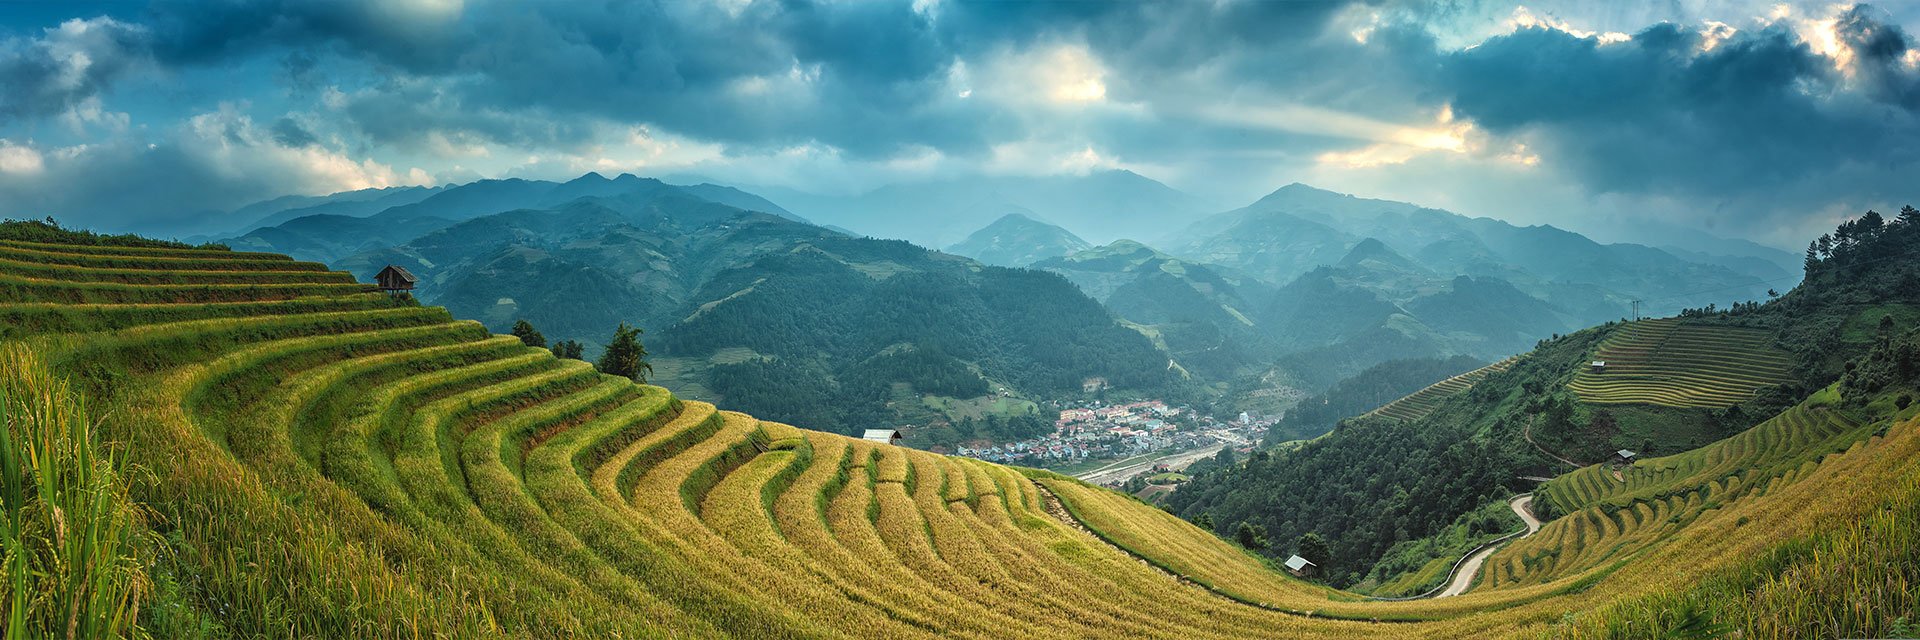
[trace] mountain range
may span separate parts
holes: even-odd
[[[1096,244],[1124,238],[1156,238],[1173,228],[1219,209],[1215,204],[1128,170],[1105,170],[1086,173],[1036,177],[986,176],[896,183],[852,195],[824,195],[788,189],[736,184],[738,188],[764,195],[817,222],[881,238],[903,239],[928,247],[944,247],[964,240],[969,234],[1011,213],[1055,223]]]
[[[1062,275],[1106,312],[1079,318],[1090,327],[1126,326],[1161,354],[1141,358],[1182,378],[1211,384],[1255,377],[1317,391],[1384,360],[1464,354],[1487,361],[1504,357],[1556,333],[1629,315],[1637,299],[1648,314],[1760,295],[1779,258],[1758,245],[1677,232],[1673,250],[1626,243],[1604,244],[1549,226],[1524,227],[1404,203],[1361,198],[1292,183],[1240,209],[1200,216],[1202,202],[1128,171],[1048,178],[989,178],[901,184],[839,199],[774,189],[778,203],[742,189],[710,183],[679,185],[624,174],[610,179],[591,172],[567,183],[506,178],[434,189],[393,189],[271,201],[247,208],[263,225],[224,241],[235,249],[283,252],[369,276],[387,263],[403,265],[424,277],[418,295],[501,330],[519,318],[534,320],[552,337],[596,344],[618,321],[636,322],[667,338],[707,321],[707,309],[765,293],[793,275],[852,270],[880,283],[901,272],[967,274],[968,286],[982,285],[982,265],[1029,267]],[[769,355],[743,336],[694,354],[727,362],[669,361],[668,372],[711,392],[713,366]],[[958,235],[965,224],[974,230],[945,248],[972,261],[910,246],[915,259],[864,257],[873,242],[852,234],[933,239]],[[844,317],[790,313],[806,332],[830,332]],[[721,275],[756,264],[775,284],[723,279]],[[822,292],[867,296],[853,281],[828,279]],[[836,358],[836,368],[865,356],[821,347]],[[819,259],[770,259],[805,246]],[[1117,235],[1162,239],[1158,248]]]

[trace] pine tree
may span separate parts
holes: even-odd
[[[623,322],[619,326],[596,367],[603,373],[627,377],[643,384],[652,370],[650,363],[646,362],[647,352],[638,337],[644,332],[639,328],[631,326]]]
[[[524,319],[519,319],[512,327],[511,334],[521,340],[525,346],[544,348],[548,346],[546,339],[531,323]]]
[[[1920,209],[1915,209],[1911,204],[1903,207],[1897,219],[1900,224],[1905,225],[1911,225],[1920,224]]]
[[[1870,238],[1878,234],[1882,229],[1884,225],[1884,221],[1883,216],[1876,211],[1870,210],[1860,219],[1857,229],[1865,238]]]

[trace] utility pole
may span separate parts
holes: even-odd
[[[1632,308],[1632,312],[1633,320],[1636,322],[1640,320],[1640,316],[1639,307],[1642,302],[1641,300],[1631,300]]]

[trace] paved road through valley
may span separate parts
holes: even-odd
[[[1095,484],[1105,484],[1109,482],[1122,481],[1134,475],[1151,469],[1157,464],[1165,463],[1174,470],[1183,469],[1194,462],[1215,455],[1226,443],[1217,443],[1200,448],[1118,466],[1111,465],[1078,475],[1078,479]]]

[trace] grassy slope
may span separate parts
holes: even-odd
[[[156,635],[228,637],[606,636],[1125,637],[1480,637],[1544,633],[1572,612],[1659,610],[1645,598],[1691,597],[1687,584],[1710,571],[1730,571],[1786,540],[1848,535],[1838,524],[1878,508],[1891,493],[1842,489],[1870,477],[1901,488],[1920,441],[1910,420],[1818,463],[1793,467],[1793,483],[1710,513],[1636,557],[1557,579],[1435,602],[1372,603],[1276,574],[1250,554],[1129,498],[1042,473],[1037,482],[1005,468],[764,423],[561,363],[427,308],[391,307],[376,295],[310,308],[300,301],[200,305],[190,292],[142,283],[126,296],[148,304],[186,295],[185,306],[82,305],[64,289],[87,289],[87,272],[54,272],[41,288],[10,291],[3,304],[40,310],[33,325],[9,336],[42,358],[30,370],[65,375],[103,408],[104,429],[146,473],[128,482],[130,496],[151,508],[166,553],[135,554],[160,586],[140,622]],[[1860,586],[1839,582],[1807,589],[1808,597],[1849,599]],[[1054,495],[1099,534],[1082,531],[1048,513]],[[1870,635],[1889,621],[1860,617],[1836,629]],[[1912,608],[1912,593],[1876,593],[1882,603]],[[1588,613],[1582,630],[1605,629],[1613,618]],[[1739,516],[1756,535],[1724,535]]]

